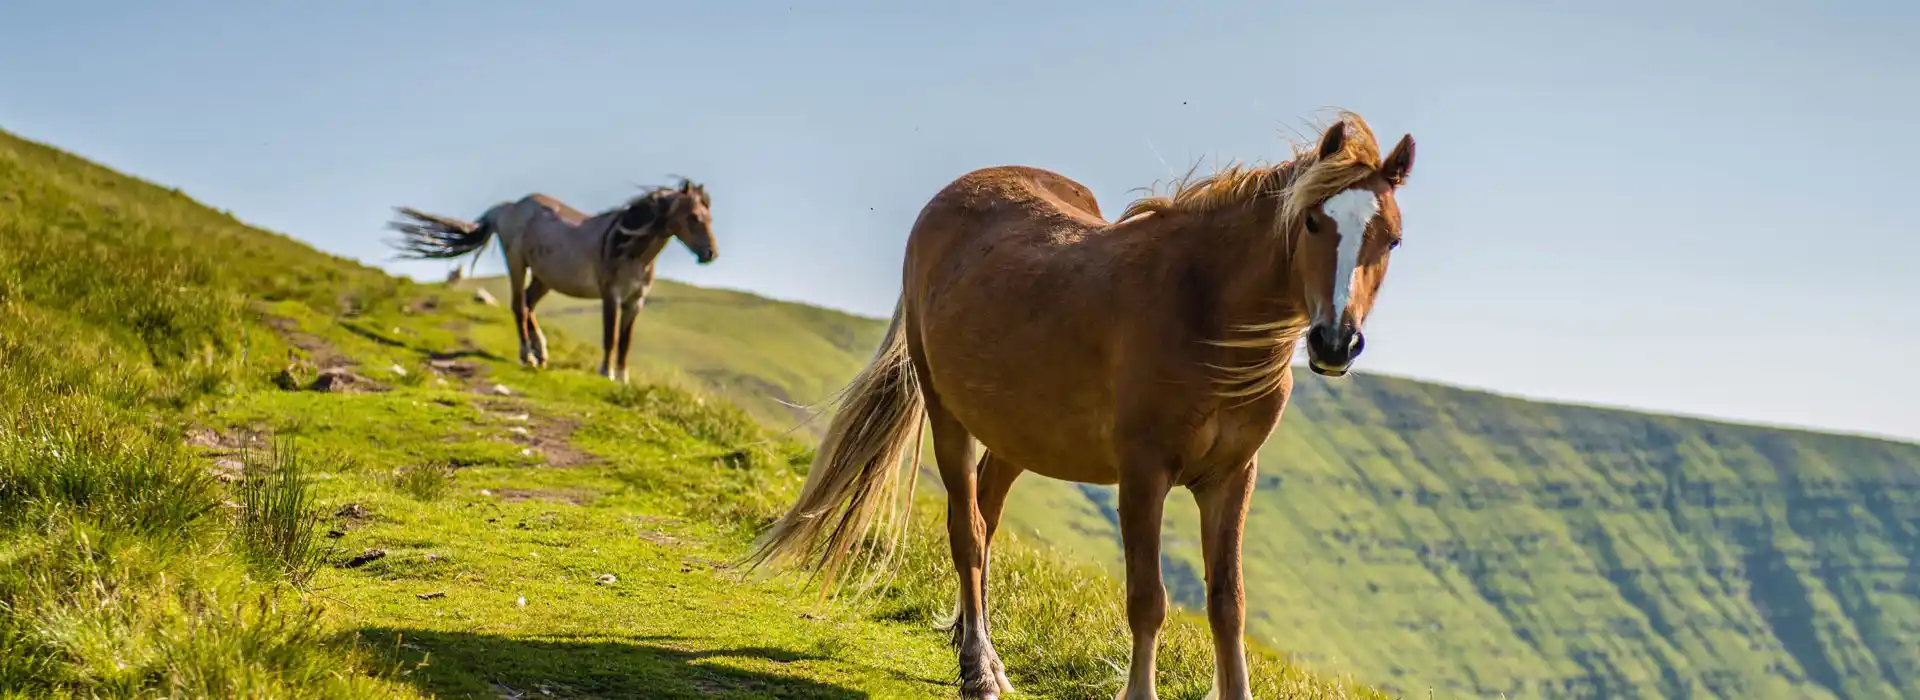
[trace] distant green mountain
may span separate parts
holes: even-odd
[[[1334,382],[1303,374],[1280,430],[1262,451],[1262,473],[1246,544],[1251,633],[1325,667],[1416,696],[1511,697],[1920,698],[1920,445],[1536,402],[1400,379],[1361,375]],[[794,422],[784,403],[824,399],[864,363],[885,322],[747,295],[662,282],[639,323],[635,354],[708,380],[765,418]],[[1120,556],[1110,488],[1074,485],[1029,475],[1015,488],[1011,528],[1113,566]],[[1174,597],[1191,606],[1202,600],[1195,508],[1178,492],[1169,513],[1165,566]],[[549,298],[543,317],[579,338],[598,337],[597,303]],[[505,288],[495,279],[484,282],[501,299]]]

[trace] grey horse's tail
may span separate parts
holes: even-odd
[[[401,219],[389,223],[389,227],[401,233],[401,238],[392,244],[401,251],[402,257],[441,259],[454,258],[469,253],[476,253],[490,241],[495,232],[491,219],[491,210],[476,223],[422,212],[406,207],[397,207]]]

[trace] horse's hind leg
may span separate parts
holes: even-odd
[[[519,344],[519,358],[522,364],[530,366],[534,365],[528,328],[531,308],[527,305],[527,286],[528,271],[526,266],[510,256],[508,261],[510,290],[510,304],[514,317]]]
[[[927,411],[937,465],[947,492],[948,511],[947,526],[953,560],[959,580],[960,609],[953,627],[954,640],[959,652],[962,697],[970,699],[998,698],[1001,692],[998,676],[994,669],[1000,665],[987,636],[984,599],[984,579],[986,563],[986,526],[977,496],[978,486],[972,436],[938,401],[929,389],[923,389],[927,397]]]
[[[990,641],[991,627],[989,623],[990,596],[991,542],[998,528],[1007,497],[1014,482],[1024,470],[989,451],[981,461],[978,483],[978,503],[984,526],[984,537],[982,543],[981,606],[980,617],[983,626],[987,628]],[[1013,693],[1013,688],[998,657],[994,655],[990,664],[1001,693]]]
[[[525,296],[527,343],[531,346],[533,365],[537,367],[545,367],[548,362],[548,349],[547,342],[537,320],[536,309],[537,305],[550,290],[549,286],[536,276],[531,277]]]

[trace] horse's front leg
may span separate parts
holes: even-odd
[[[619,302],[611,290],[602,289],[603,345],[603,359],[599,371],[601,375],[609,379],[615,379],[615,354],[617,338]]]
[[[1127,615],[1132,638],[1132,647],[1127,682],[1117,697],[1121,700],[1158,700],[1155,673],[1158,639],[1167,611],[1167,599],[1160,568],[1160,539],[1165,499],[1171,486],[1167,460],[1135,458],[1134,462],[1123,469],[1118,489],[1118,513],[1124,550]]]
[[[617,381],[628,382],[628,360],[631,348],[633,327],[642,305],[642,296],[636,295],[621,304],[617,349]]]
[[[1244,594],[1241,560],[1245,519],[1257,472],[1254,460],[1249,460],[1244,467],[1212,477],[1194,486],[1194,496],[1199,508],[1207,587],[1207,610],[1215,651],[1215,670],[1213,691],[1208,697],[1223,700],[1252,700],[1244,647]]]

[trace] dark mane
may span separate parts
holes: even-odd
[[[634,196],[622,204],[602,213],[614,213],[615,219],[608,229],[608,251],[614,258],[629,259],[644,253],[653,239],[665,234],[666,229],[660,227],[665,212],[671,209],[676,199],[683,197],[697,197],[702,205],[711,206],[703,185],[679,176],[677,185],[662,185],[654,186]],[[628,217],[635,208],[644,208],[648,213],[644,227],[648,230],[644,235],[622,236],[615,234],[616,225]]]

